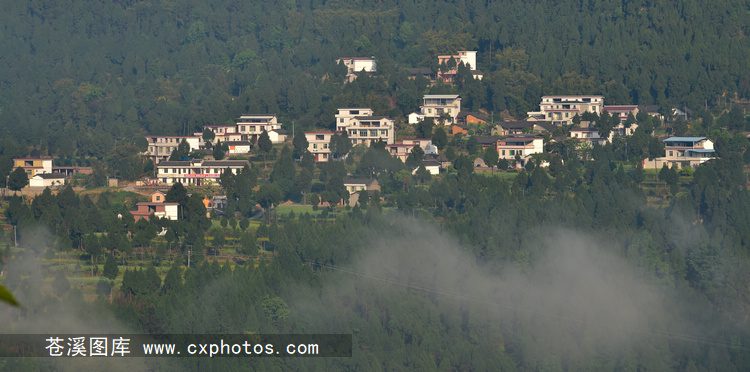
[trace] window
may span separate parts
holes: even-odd
[[[669,151],[669,155],[670,157],[673,156],[673,151]]]
[[[387,130],[380,130],[380,134],[383,135],[387,135]]]
[[[344,121],[344,118],[340,118],[339,121],[341,123],[345,122]]]
[[[509,155],[515,155],[515,150],[509,150]]]
[[[370,136],[375,137],[378,135],[378,131],[376,130],[370,130]]]
[[[367,130],[360,130],[359,132],[359,136],[362,137],[366,137],[367,135]]]
[[[313,144],[313,148],[316,149],[318,148],[318,145],[317,144]]]
[[[506,155],[505,150],[503,150],[501,151],[503,156]]]

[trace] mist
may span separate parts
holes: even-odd
[[[418,300],[411,307],[396,309],[423,318],[405,321],[403,314],[393,311],[378,315],[385,333],[402,332],[407,340],[419,334],[419,322],[434,321],[437,316],[423,306],[428,301],[440,311],[439,318],[447,332],[456,327],[462,328],[457,333],[478,343],[489,342],[494,350],[502,350],[530,363],[527,367],[543,368],[549,356],[563,356],[568,368],[583,368],[594,359],[606,357],[610,360],[625,360],[629,355],[651,353],[658,359],[658,350],[642,350],[638,341],[655,338],[666,344],[674,342],[715,342],[701,335],[702,327],[682,318],[672,300],[675,288],[658,283],[620,254],[629,236],[591,236],[569,229],[552,227],[521,245],[535,247],[532,252],[518,252],[512,263],[494,265],[477,262],[473,254],[452,235],[425,222],[398,218],[393,223],[393,235],[375,237],[352,264],[326,267],[335,277],[319,294],[320,301],[302,295],[293,305],[296,313],[340,332],[352,332],[344,321],[347,311],[358,311],[371,306],[373,311],[383,311],[384,304],[401,302],[410,297]],[[431,335],[420,335],[420,342],[424,342]]]
[[[21,278],[20,284],[12,291],[21,306],[16,308],[6,304],[0,304],[0,324],[3,324],[1,334],[39,334],[52,336],[61,335],[110,335],[114,336],[137,333],[141,333],[125,326],[116,319],[113,313],[95,308],[96,304],[87,303],[79,289],[71,282],[71,289],[59,298],[55,295],[41,295],[49,291],[44,289],[47,270],[52,277],[57,269],[54,265],[45,269],[42,261],[47,250],[53,248],[54,236],[42,227],[21,232],[18,246],[23,249],[10,261],[4,267],[4,281],[10,276],[16,275]],[[116,364],[106,358],[5,358],[4,370],[20,370],[39,369],[42,364],[56,370],[66,371],[97,370],[128,371],[146,369],[146,361],[142,358],[118,358]]]

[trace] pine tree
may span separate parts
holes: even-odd
[[[111,254],[107,256],[104,266],[102,275],[106,278],[111,280],[115,280],[119,273],[119,268],[116,261],[115,256]]]

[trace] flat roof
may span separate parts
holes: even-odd
[[[33,177],[39,177],[43,179],[63,179],[67,177],[63,174],[57,173],[38,173]]]
[[[706,139],[706,137],[671,137],[664,140],[662,141],[665,142],[697,142]]]
[[[546,96],[542,96],[542,98],[567,98],[578,97],[591,98],[595,97],[599,98],[600,97],[604,97],[601,95],[544,95]]]
[[[424,95],[424,98],[443,99],[453,99],[460,98],[460,96],[458,95]]]

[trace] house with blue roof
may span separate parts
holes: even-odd
[[[713,142],[705,137],[671,137],[664,140],[665,148],[665,156],[658,158],[653,161],[645,161],[644,168],[661,168],[665,163],[669,168],[676,164],[681,168],[690,166],[694,168],[708,160],[716,158]]]

